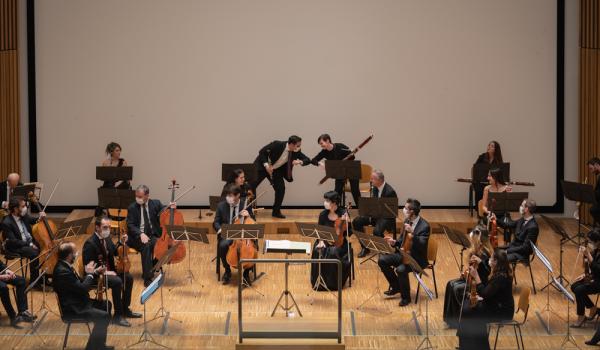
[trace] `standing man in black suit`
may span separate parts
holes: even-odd
[[[318,139],[318,143],[322,149],[311,161],[312,165],[324,167],[325,160],[342,160],[352,153],[352,150],[342,143],[333,143],[329,134],[321,134]],[[358,178],[357,179],[349,180],[351,191],[353,197],[354,203],[358,206],[360,198],[361,197]],[[345,180],[339,179],[335,179],[335,191],[341,196],[343,196]],[[355,160],[354,155],[347,160]]]
[[[507,249],[508,260],[512,263],[517,261],[528,260],[530,255],[533,254],[533,249],[530,242],[536,244],[539,233],[539,227],[534,216],[537,207],[535,201],[531,199],[525,199],[522,203],[519,209],[521,216],[519,220],[513,221],[509,219],[505,220],[498,220],[498,225],[503,228],[509,228],[514,230],[515,234],[515,239],[510,242],[508,246],[503,247]]]
[[[28,209],[25,202],[22,198],[14,197],[9,200],[8,210],[9,214],[3,220],[0,226],[5,238],[5,249],[9,252],[31,260],[30,263],[30,283],[39,277],[39,266],[40,262],[37,258],[40,253],[39,244],[32,235],[32,226],[39,220],[33,217],[28,214]],[[38,217],[42,218],[46,216],[45,212],[40,212]],[[39,282],[35,288],[41,288]]]
[[[254,217],[251,206],[244,210],[245,202],[240,200],[247,197],[241,197],[242,191],[239,185],[231,184],[225,188],[225,199],[218,204],[213,223],[213,227],[217,233],[218,243],[218,256],[225,270],[223,277],[223,284],[228,284],[231,279],[231,269],[226,259],[229,247],[233,242],[233,240],[224,239],[221,234],[221,226],[224,224],[232,224],[236,219],[238,215],[245,217],[250,217],[254,219]],[[245,279],[247,283],[250,283],[249,272],[250,274],[250,269],[245,269],[243,278]]]
[[[124,318],[141,318],[141,314],[132,312],[129,307],[131,302],[131,298],[133,283],[133,278],[129,272],[117,274],[114,256],[117,254],[117,248],[110,238],[111,220],[105,216],[103,217],[97,217],[95,221],[95,232],[86,241],[83,246],[83,263],[86,265],[92,262],[99,266],[105,266],[106,272],[107,287],[111,289],[114,309],[113,323],[125,327],[129,327],[132,325]],[[123,239],[127,241],[127,235],[123,235]],[[104,276],[99,277],[104,279]]]
[[[258,170],[258,174],[257,178],[252,184],[253,192],[256,193],[256,189],[265,178],[269,178],[275,192],[272,216],[278,218],[286,218],[281,212],[281,207],[285,193],[285,181],[289,182],[293,182],[292,170],[294,165],[300,165],[305,166],[310,164],[311,160],[300,151],[302,139],[298,136],[292,134],[287,141],[274,141],[262,148],[254,162]]]
[[[71,242],[64,242],[59,245],[58,254],[59,260],[55,266],[53,273],[54,282],[53,287],[58,297],[62,314],[64,318],[82,318],[94,323],[94,327],[86,345],[86,349],[115,349],[105,345],[106,341],[110,314],[104,310],[111,307],[109,301],[101,303],[90,299],[88,292],[93,286],[94,280],[104,272],[104,268],[96,266],[94,262],[87,263],[84,268],[86,275],[83,279],[80,277],[73,266],[78,256],[75,244]]]
[[[144,285],[147,286],[151,283],[154,276],[152,270],[154,258],[153,256],[154,246],[157,240],[162,235],[162,230],[160,226],[160,214],[166,208],[158,199],[150,199],[149,195],[150,191],[146,185],[141,185],[136,188],[135,195],[137,200],[128,207],[127,223],[128,231],[128,239],[127,244],[139,252],[141,257]],[[176,203],[170,203],[170,207],[176,208]]]
[[[6,180],[0,183],[0,203],[2,209],[8,209],[9,201],[12,196],[14,189],[18,186],[22,186],[22,183],[20,181],[20,175],[17,173],[12,173],[8,175]]]
[[[587,162],[588,168],[592,174],[592,175],[598,177],[595,185],[594,192],[595,203],[592,204],[589,210],[594,222],[593,223],[594,227],[600,225],[600,159],[597,157],[593,157]]]
[[[402,255],[404,252],[402,248],[405,236],[398,240],[389,237],[385,237],[386,241],[398,251],[394,254],[381,255],[378,261],[378,265],[389,283],[389,289],[383,294],[390,296],[400,293],[401,297],[400,306],[405,306],[409,304],[411,300],[410,293],[410,283],[409,274],[412,270],[411,266],[403,263]],[[428,265],[427,259],[428,241],[430,234],[430,226],[428,222],[420,216],[421,203],[417,200],[408,198],[404,207],[403,212],[405,218],[404,225],[405,235],[412,234],[412,247],[409,253],[419,265],[423,268]]]
[[[361,232],[364,232],[364,227],[368,225],[374,225],[373,235],[383,237],[385,230],[394,233],[396,232],[396,222],[395,218],[381,218],[377,219],[364,216],[357,216],[352,222],[354,230]],[[371,185],[371,197],[382,198],[397,198],[397,195],[394,189],[385,180],[385,176],[381,170],[373,170],[370,177]],[[370,253],[369,249],[360,244],[362,248],[358,256],[360,258],[364,257]]]

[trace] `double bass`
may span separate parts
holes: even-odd
[[[162,233],[160,238],[156,241],[154,249],[154,257],[159,261],[176,242],[168,235],[167,225],[177,225],[182,226],[184,223],[183,215],[173,207],[169,206],[168,209],[163,211],[160,215],[160,225],[162,228]],[[168,264],[174,264],[183,261],[186,255],[186,250],[185,245],[179,244],[176,250]],[[172,179],[169,189],[171,190],[171,203],[176,202],[175,193],[176,189],[179,188],[179,184],[177,184],[175,179]],[[185,194],[195,187],[195,186],[184,193]]]
[[[39,245],[41,252],[47,252],[44,257],[40,257],[40,269],[44,269],[50,273],[53,271],[55,266],[58,261],[58,253],[57,248],[61,241],[56,239],[54,233],[57,231],[57,227],[55,223],[46,217],[41,217],[37,223],[32,228],[32,235]],[[28,195],[30,202],[37,206],[38,212],[43,212],[46,208],[42,209],[39,203],[39,200],[32,191]],[[57,182],[49,199],[50,200],[59,182]]]
[[[226,260],[229,265],[237,269],[239,268],[238,266],[240,259],[256,259],[258,256],[258,250],[251,239],[237,239],[230,245],[226,256]],[[251,194],[245,200],[243,209],[239,211],[233,223],[237,225],[244,224],[256,224],[256,221],[250,217],[245,217],[241,215],[241,212],[248,209],[256,200],[252,200]],[[255,263],[244,263],[242,268],[248,269],[253,267]],[[250,203],[247,202],[250,198]]]

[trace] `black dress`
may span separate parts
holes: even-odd
[[[344,286],[350,274],[350,262],[348,258],[348,243],[346,239],[346,233],[344,233],[344,239],[341,247],[337,247],[325,241],[326,248],[318,249],[317,246],[319,242],[315,240],[311,258],[314,259],[337,259],[341,261],[342,265],[342,286]],[[337,265],[331,264],[321,264],[321,275],[325,284],[329,290],[337,290],[338,286],[337,281]],[[318,224],[324,226],[334,227],[335,223],[328,218],[329,210],[323,210],[320,214]],[[319,273],[319,264],[313,263],[311,266],[311,285],[314,289]],[[344,209],[339,207],[336,213],[340,218],[344,213]],[[326,290],[321,285],[315,290]]]
[[[485,152],[481,154],[480,154],[477,159],[474,165],[483,164],[495,165],[499,166],[501,164],[495,158],[494,161],[490,163],[488,154],[489,153]],[[479,183],[475,183],[474,182],[473,187],[475,194],[475,204],[477,204],[483,197],[483,193],[485,186],[484,184]]]
[[[115,185],[117,181],[104,181],[102,188],[110,188],[127,189],[131,189],[131,186],[129,181],[122,181],[120,185],[116,187],[115,186]],[[116,167],[122,167],[124,163],[124,159],[119,157],[119,161]]]

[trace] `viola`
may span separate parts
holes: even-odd
[[[130,269],[131,265],[128,254],[129,254],[129,248],[126,243],[126,240],[123,239],[123,235],[121,233],[119,238],[120,244],[117,250],[117,254],[115,258],[116,260],[115,264],[115,268],[117,273],[128,273]]]
[[[168,233],[167,226],[177,225],[182,226],[184,225],[183,215],[173,207],[169,206],[168,210],[163,211],[160,215],[160,225],[162,228],[162,233],[160,238],[156,241],[154,249],[154,256],[156,259],[160,260],[175,243]],[[173,264],[183,261],[186,255],[186,249],[184,244],[179,244],[171,259],[168,263]],[[180,187],[173,178],[169,188],[171,191],[171,202],[175,202],[175,195],[176,189]]]

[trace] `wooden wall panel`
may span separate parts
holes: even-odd
[[[17,0],[0,0],[0,178],[4,178],[9,172],[20,172],[21,168],[20,159],[20,127],[19,122],[20,118],[19,81],[19,71],[18,32]]]

